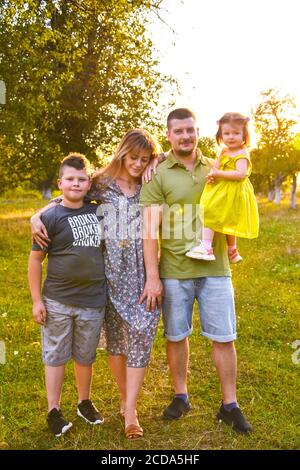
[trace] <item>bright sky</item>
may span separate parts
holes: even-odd
[[[300,31],[299,27],[300,9],[300,0],[164,0],[163,4],[168,11],[161,16],[175,31],[175,33],[156,19],[151,30],[153,40],[160,53],[160,71],[170,74],[178,80],[182,93],[182,97],[177,97],[176,106],[190,107],[197,113],[201,135],[214,135],[216,128],[216,121],[224,112],[235,111],[250,115],[252,109],[259,102],[259,93],[267,88],[278,87],[296,97],[297,106],[300,114]]]

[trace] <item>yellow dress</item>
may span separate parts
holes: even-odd
[[[206,184],[200,200],[200,217],[204,226],[213,230],[221,233],[250,239],[258,237],[259,221],[257,203],[252,185],[249,179],[251,172],[251,162],[247,155],[240,155],[233,157],[223,154],[220,160],[220,170],[227,171],[231,171],[236,169],[236,161],[239,159],[247,159],[249,163],[246,177],[242,180],[232,181],[234,180],[217,179],[215,183],[210,184]]]

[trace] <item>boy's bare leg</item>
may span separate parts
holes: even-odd
[[[92,378],[93,366],[91,365],[84,365],[80,364],[75,361],[74,362],[74,368],[76,380],[77,389],[78,393],[78,402],[80,402],[84,400],[90,399],[90,394]]]
[[[127,369],[126,365],[127,361],[127,357],[123,355],[115,355],[109,354],[108,358],[109,365],[111,369],[113,376],[116,381],[118,388],[120,396],[120,412],[123,416],[125,412],[126,402],[126,373]]]
[[[58,366],[56,367],[45,365],[45,376],[46,386],[48,405],[48,413],[54,408],[60,409],[60,404],[61,394],[64,377],[65,365]]]

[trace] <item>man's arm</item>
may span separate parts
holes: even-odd
[[[157,174],[157,168],[158,164],[159,164],[166,160],[168,154],[164,153],[160,153],[157,157],[152,159],[147,166],[142,175],[142,184],[150,182],[154,175]]]
[[[162,206],[155,205],[157,206],[144,207],[143,238],[143,251],[146,273],[146,281],[143,293],[140,299],[141,304],[146,298],[146,310],[154,311],[157,303],[159,309],[161,306],[163,287],[159,277],[158,258],[158,232],[162,219]]]
[[[46,318],[46,309],[41,296],[42,267],[42,264],[45,257],[45,252],[41,251],[31,251],[29,258],[28,271],[28,277],[31,295],[33,303],[33,313],[34,321],[38,324],[44,325]]]

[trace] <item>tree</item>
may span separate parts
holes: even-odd
[[[4,105],[6,100],[6,88],[5,84],[3,80],[0,80],[0,105]]]
[[[95,163],[100,152],[110,152],[115,143],[128,128],[146,126],[150,129],[159,124],[152,112],[165,83],[172,83],[171,79],[160,74],[157,70],[157,62],[153,57],[153,44],[146,34],[147,16],[151,10],[159,11],[161,0],[84,0],[2,0],[0,14],[0,78],[7,83],[7,104],[0,112],[0,124],[7,143],[16,150],[11,161],[14,170],[22,180],[28,179],[45,190],[51,185],[60,159],[70,151],[83,152]]]
[[[210,137],[201,137],[199,140],[198,146],[203,154],[205,156],[214,159],[217,157],[218,151],[218,147],[215,139]]]
[[[291,144],[291,147],[289,163],[289,174],[291,178],[291,208],[294,209],[296,208],[296,199],[297,181],[297,177],[300,171],[300,133],[295,135],[295,136]]]
[[[279,205],[281,198],[281,185],[284,179],[290,174],[292,158],[291,149],[291,143],[293,136],[293,128],[297,121],[295,119],[295,99],[288,95],[281,97],[279,91],[274,89],[269,89],[261,93],[261,102],[253,112],[254,123],[258,138],[257,147],[252,153],[253,162],[255,170],[264,175],[268,180],[268,193],[270,198],[274,187],[275,195],[275,203]]]

